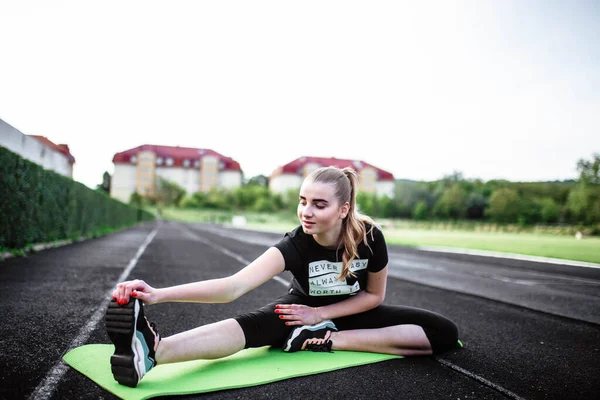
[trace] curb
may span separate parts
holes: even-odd
[[[52,248],[56,248],[61,247],[75,243],[81,242],[89,238],[81,237],[77,239],[60,240],[55,242],[41,243],[31,246],[31,249],[35,252]],[[7,259],[17,257],[21,257],[21,255],[15,255],[9,252],[4,253],[0,254],[0,261],[3,261]],[[26,255],[31,253],[31,251],[21,249],[24,253]]]
[[[82,236],[76,239],[70,239],[58,240],[54,242],[40,243],[31,246],[31,249],[35,252],[52,248],[57,248],[76,243],[79,243],[88,240],[106,236],[120,231],[122,230],[118,230],[113,232],[101,235],[95,237],[93,236],[86,237]],[[24,255],[15,255],[10,252],[6,252],[4,253],[0,253],[0,262],[10,258],[21,257]],[[22,250],[25,256],[33,252],[23,249],[16,249],[18,250]],[[124,228],[123,230],[131,228],[138,225],[133,226]],[[142,224],[143,224],[149,221],[143,221]]]

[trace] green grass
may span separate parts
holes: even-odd
[[[595,263],[600,263],[600,238],[594,237],[585,237],[581,240],[576,240],[574,236],[556,235],[549,235],[526,233],[494,233],[403,229],[386,230],[386,240],[390,244],[413,246],[435,246],[452,247],[520,254],[580,261]]]
[[[401,224],[386,224],[384,228],[387,243],[391,245],[452,247],[510,253],[588,262],[600,264],[600,238],[586,236],[581,240],[577,240],[571,235],[562,235],[556,234],[495,232],[468,230],[432,229],[430,225],[425,228],[414,225],[409,228]],[[230,225],[233,215],[244,215],[248,221],[244,228],[268,231],[285,232],[298,226],[298,221],[294,215],[279,213],[268,214],[262,213],[237,213],[218,211],[202,210],[164,209],[163,214],[165,219],[187,222],[216,222]]]
[[[162,211],[163,219],[184,222],[211,222],[227,224],[231,224],[233,216],[242,215],[247,219],[247,227],[251,229],[273,230],[288,229],[284,227],[294,227],[297,221],[296,217],[292,215],[283,213],[274,213],[270,214],[266,213],[248,212],[236,212],[204,209],[200,210],[194,209],[187,209],[167,208]],[[156,209],[147,209],[152,213],[156,214]]]

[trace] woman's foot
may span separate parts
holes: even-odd
[[[114,378],[121,384],[132,387],[136,386],[145,374],[156,365],[155,353],[160,337],[153,323],[149,323],[144,315],[144,305],[140,300],[132,298],[126,305],[119,305],[113,298],[106,312],[105,323],[107,334],[115,346],[115,351],[110,361]]]

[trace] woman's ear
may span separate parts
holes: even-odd
[[[350,206],[348,202],[347,202],[341,207],[340,212],[340,219],[345,219],[348,214],[350,210]]]

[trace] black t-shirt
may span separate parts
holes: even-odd
[[[344,280],[337,280],[343,268],[343,248],[337,250],[324,247],[317,243],[311,235],[307,235],[300,226],[288,233],[274,246],[282,252],[285,262],[285,269],[291,272],[294,278],[291,284],[291,293],[303,296],[320,297],[326,302],[334,296],[336,301],[342,300],[365,289],[367,281],[368,272],[377,272],[385,268],[388,262],[387,248],[383,233],[376,227],[369,233],[371,226],[366,223],[368,247],[362,240],[358,246],[358,257],[352,261],[351,269],[356,277],[350,275]]]

